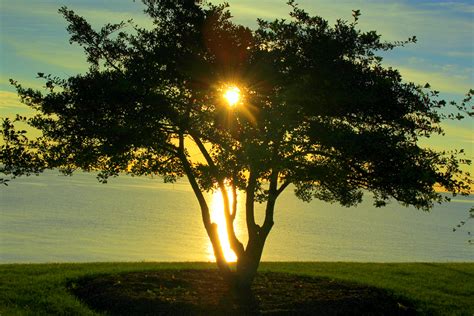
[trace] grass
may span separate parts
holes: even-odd
[[[455,315],[474,315],[474,263],[341,263],[266,263],[261,270],[276,270],[284,272],[331,278],[342,280],[347,280],[386,289],[390,291],[397,296],[404,297],[414,302],[418,312],[422,314]]]
[[[265,272],[272,271],[349,281],[384,289],[396,296],[413,302],[417,311],[421,314],[454,315],[474,315],[474,263],[322,263],[282,262],[280,263],[262,263],[260,271]],[[59,314],[98,315],[68,292],[67,285],[68,281],[88,276],[123,273],[137,271],[152,271],[172,269],[206,269],[213,268],[215,264],[203,263],[84,263],[78,264],[68,263],[66,264],[18,264],[0,265],[0,315],[55,315]]]

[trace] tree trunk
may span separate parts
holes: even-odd
[[[272,175],[269,189],[270,193],[265,212],[265,219],[262,227],[256,225],[254,218],[254,209],[253,205],[255,196],[254,193],[255,188],[249,179],[249,186],[250,190],[247,190],[246,214],[247,218],[247,228],[249,231],[249,238],[247,246],[245,250],[238,258],[236,272],[235,283],[236,287],[244,291],[249,291],[252,283],[256,275],[263,251],[266,239],[270,232],[273,226],[273,217],[276,198],[278,197],[277,184],[278,176],[278,172],[272,172]]]
[[[236,290],[245,296],[246,294],[250,294],[250,289],[254,279],[256,276],[266,240],[273,226],[273,216],[276,198],[277,198],[278,194],[272,193],[267,203],[265,219],[263,224],[261,227],[255,224],[253,219],[249,222],[247,222],[249,233],[249,239],[246,248],[236,253],[237,257],[236,271],[229,271],[229,266],[224,264],[221,266],[218,261],[218,266],[225,280],[230,282],[231,286]],[[253,200],[247,202],[246,208],[251,208],[251,212],[246,212],[247,218],[249,214],[253,215]],[[275,187],[271,187],[272,191],[276,191]],[[253,198],[252,194],[249,198]]]
[[[236,287],[242,290],[250,290],[251,285],[257,273],[257,272],[264,246],[266,237],[265,235],[259,233],[249,240],[247,248],[241,257],[238,258],[236,269],[235,284]]]
[[[201,207],[201,211],[205,227],[212,244],[218,267],[224,280],[230,283],[233,288],[238,292],[250,295],[244,295],[244,297],[251,297],[251,285],[257,273],[258,268],[266,239],[273,225],[273,216],[276,199],[285,186],[283,185],[280,190],[277,190],[278,177],[278,171],[273,169],[270,177],[269,196],[265,213],[265,219],[262,228],[255,223],[254,212],[255,191],[257,182],[257,177],[255,171],[250,171],[248,183],[246,190],[247,195],[246,200],[246,221],[249,235],[249,239],[246,250],[236,236],[233,225],[237,210],[237,196],[235,182],[232,186],[233,192],[233,199],[232,212],[226,188],[224,178],[219,177],[219,171],[207,150],[201,140],[197,135],[191,135],[207,162],[210,168],[214,171],[217,182],[222,195],[224,207],[223,211],[225,219],[229,243],[231,248],[235,253],[238,259],[237,262],[236,271],[232,271],[229,265],[225,260],[220,240],[222,236],[218,236],[216,224],[211,222],[209,209],[194,174],[191,166],[186,156],[184,148],[184,134],[179,134],[179,148],[180,158],[191,185]]]
[[[257,272],[263,251],[266,237],[264,234],[259,234],[250,240],[244,253],[243,253],[238,257],[235,271],[231,271],[223,256],[216,260],[217,265],[222,276],[225,281],[228,282],[231,287],[239,292],[244,292],[249,291]],[[215,254],[222,254],[221,246],[218,241],[216,244],[212,243]]]

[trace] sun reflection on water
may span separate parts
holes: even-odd
[[[224,214],[224,208],[223,199],[220,191],[216,191],[212,193],[211,208],[211,220],[218,225],[218,230],[219,238],[221,243],[225,258],[227,262],[233,262],[237,261],[237,257],[233,251],[230,247],[228,239],[227,232],[226,224]],[[209,240],[208,248],[209,260],[215,261],[214,253],[210,242]],[[232,203],[232,195],[227,189],[227,194],[229,198],[229,202]]]

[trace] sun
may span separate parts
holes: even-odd
[[[241,93],[239,88],[235,86],[229,86],[225,91],[223,95],[226,100],[231,107],[235,106],[239,101],[241,96]]]

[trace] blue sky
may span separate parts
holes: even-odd
[[[352,9],[360,9],[362,13],[359,25],[364,30],[376,30],[388,40],[403,40],[414,35],[419,39],[417,44],[395,50],[384,55],[384,64],[400,70],[405,80],[422,84],[429,82],[433,88],[441,91],[444,98],[459,100],[470,88],[474,88],[474,3],[470,1],[391,1],[299,0],[300,6],[311,13],[320,15],[333,23],[338,18],[350,20]],[[40,87],[42,82],[35,79],[37,72],[51,73],[61,77],[65,77],[86,71],[87,67],[81,48],[69,45],[65,22],[57,12],[58,8],[65,5],[87,18],[96,27],[108,22],[117,22],[131,18],[141,25],[150,25],[149,19],[141,12],[144,7],[140,1],[121,0],[0,0],[0,37],[1,43],[0,58],[0,117],[9,116],[15,113],[27,114],[26,108],[19,103],[13,89],[7,79],[12,78],[30,87]],[[230,8],[236,22],[253,27],[257,17],[268,19],[287,17],[288,7],[285,0],[229,0]],[[465,148],[470,159],[474,158],[473,119],[460,122],[448,122],[444,126],[448,136],[443,138],[436,137],[429,141],[429,145],[438,149],[445,148]]]

